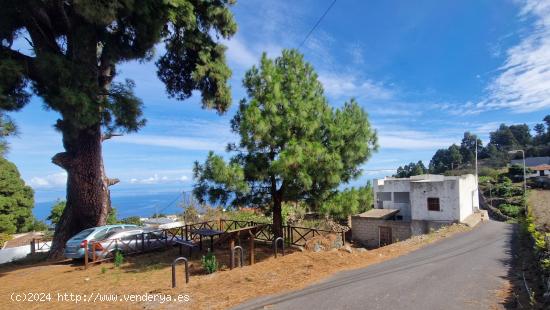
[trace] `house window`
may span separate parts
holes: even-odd
[[[410,197],[409,192],[394,192],[394,202],[397,203],[410,203]]]
[[[428,210],[431,211],[440,211],[440,202],[439,198],[427,198]]]

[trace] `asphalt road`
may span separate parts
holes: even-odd
[[[479,225],[470,232],[460,234],[430,245],[411,253],[385,262],[361,269],[339,273],[323,282],[289,294],[272,296],[253,300],[237,307],[236,309],[256,309],[260,308],[277,309],[401,309],[487,309],[497,305],[496,291],[503,287],[511,257],[511,242],[514,225],[491,221]]]

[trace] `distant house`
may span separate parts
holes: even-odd
[[[183,226],[185,224],[184,223],[177,220],[177,218],[165,217],[161,217],[157,218],[141,218],[142,224],[146,227],[156,228],[161,229],[166,229]]]
[[[529,157],[525,158],[525,165],[533,172],[527,174],[527,177],[550,176],[550,156],[545,157]],[[511,165],[516,165],[523,166],[523,159],[517,159],[511,161]]]
[[[460,176],[426,175],[415,176],[408,178],[387,178],[374,180],[373,187],[374,192],[375,208],[361,214],[352,217],[352,234],[354,240],[365,244],[370,247],[376,247],[392,243],[398,240],[406,239],[414,235],[422,234],[447,224],[463,222],[470,216],[479,209],[478,191],[475,176],[469,174]]]

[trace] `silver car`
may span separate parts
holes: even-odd
[[[86,229],[80,232],[68,240],[66,244],[64,254],[66,258],[76,259],[80,259],[84,258],[84,252],[85,244],[91,242],[95,240],[99,240],[104,239],[106,235],[111,234],[117,231],[128,229],[135,229],[139,227],[137,225],[123,224],[117,224],[113,225],[107,225],[96,227]]]
[[[107,234],[102,240],[94,241],[89,244],[89,257],[99,259],[112,258],[117,251],[128,254],[146,251],[163,247],[169,245],[174,245],[174,240],[167,240],[163,232],[147,228],[117,230]]]

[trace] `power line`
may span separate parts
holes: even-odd
[[[298,49],[300,49],[310,36],[330,10],[333,7],[337,0],[333,0],[333,1],[325,11],[308,33],[304,39],[299,46]]]

